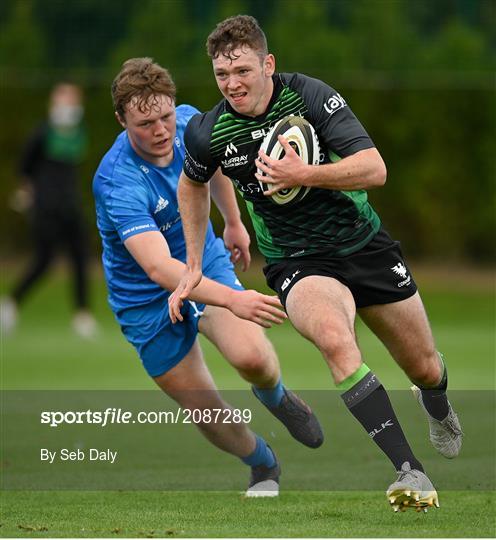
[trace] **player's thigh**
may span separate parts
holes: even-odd
[[[387,304],[369,306],[358,310],[359,315],[366,324],[384,344],[398,364],[407,371],[414,365],[421,369],[423,363],[430,363],[436,356],[435,345],[430,325],[420,296],[417,291],[413,296],[401,301]]]
[[[184,407],[191,408],[209,408],[222,406],[222,402],[212,377],[204,361],[202,352],[198,340],[196,340],[190,350],[182,360],[172,368],[161,375],[154,377],[153,378],[157,385],[166,393]]]
[[[199,331],[209,339],[226,359],[236,368],[242,369],[259,368],[265,364],[275,364],[277,360],[273,347],[260,326],[252,322],[239,318],[227,309],[215,306],[206,306],[204,313],[199,322]]]
[[[311,275],[302,278],[293,285],[286,299],[286,309],[291,322],[301,334],[321,348],[329,343],[335,343],[343,340],[348,341],[355,340],[354,327],[354,322],[356,310],[353,297],[349,289],[339,281],[330,277],[315,275]]]

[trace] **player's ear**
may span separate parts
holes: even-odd
[[[267,77],[271,77],[275,71],[275,58],[273,54],[267,54],[264,60],[264,75]]]
[[[125,129],[126,129],[126,126],[125,119],[122,118],[120,114],[117,111],[114,113],[117,120],[121,126]]]

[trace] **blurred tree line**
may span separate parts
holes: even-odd
[[[15,254],[28,248],[25,219],[9,209],[8,199],[17,184],[16,163],[27,135],[45,115],[48,91],[53,83],[66,77],[82,84],[86,94],[86,121],[90,135],[90,150],[80,176],[96,254],[98,243],[94,222],[91,181],[95,168],[119,130],[111,108],[109,85],[125,58],[149,55],[171,70],[178,86],[178,102],[190,103],[205,111],[220,100],[204,45],[207,36],[218,21],[233,14],[248,13],[258,18],[268,37],[270,51],[276,55],[278,71],[298,71],[325,80],[344,96],[375,142],[389,167],[387,187],[370,193],[370,199],[393,234],[400,238],[411,256],[443,260],[494,262],[495,200],[495,102],[494,97],[495,5],[493,0],[229,0],[121,0],[117,3],[98,0],[5,0],[0,6],[0,56],[2,111],[0,189],[1,252]]]

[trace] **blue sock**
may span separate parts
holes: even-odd
[[[252,467],[263,465],[269,468],[273,467],[275,464],[275,460],[274,455],[271,450],[268,446],[264,439],[257,435],[256,436],[256,445],[255,449],[251,454],[246,457],[241,459],[244,463]]]
[[[279,405],[281,401],[284,394],[284,387],[280,378],[277,383],[275,387],[271,388],[260,388],[253,386],[253,390],[256,395],[262,403],[269,407],[275,407]]]

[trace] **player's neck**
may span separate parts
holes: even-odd
[[[152,164],[158,167],[165,167],[169,165],[173,161],[174,155],[173,148],[166,156],[154,157]]]

